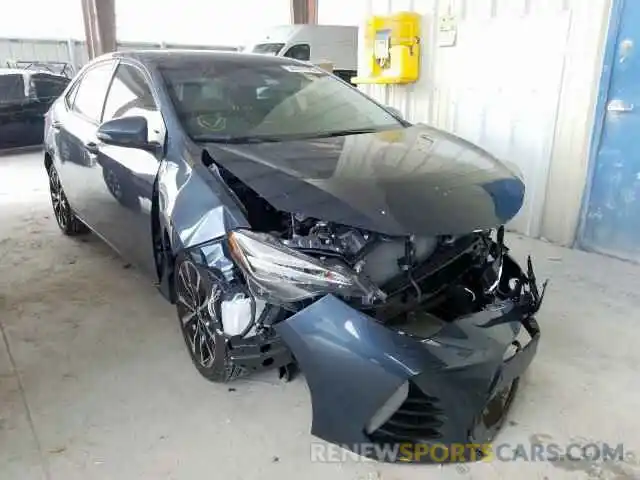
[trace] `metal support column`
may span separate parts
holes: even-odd
[[[310,24],[314,25],[318,23],[318,0],[290,0],[291,14],[291,20],[293,24]]]
[[[108,52],[116,51],[115,0],[82,0],[82,6],[87,47],[88,54],[90,59]]]

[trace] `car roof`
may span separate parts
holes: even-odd
[[[160,66],[176,66],[182,63],[189,64],[196,62],[209,62],[217,60],[227,62],[236,62],[245,64],[258,66],[280,64],[288,65],[304,63],[294,59],[274,56],[233,51],[215,50],[159,49],[151,50],[134,50],[113,52],[105,55],[99,58],[130,58],[135,59],[143,63],[148,63]]]

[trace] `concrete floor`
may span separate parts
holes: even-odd
[[[283,385],[272,372],[226,386],[212,384],[201,378],[191,364],[171,306],[164,302],[152,285],[92,235],[80,240],[62,237],[51,214],[46,179],[39,153],[0,157],[0,321],[4,340],[0,342],[0,478],[9,480],[52,479],[193,479],[197,478],[252,479],[403,479],[588,478],[611,479],[640,478],[640,465],[634,451],[640,452],[640,384],[637,370],[640,363],[640,267],[608,258],[562,248],[510,235],[509,241],[518,259],[532,252],[540,277],[553,279],[539,319],[544,332],[539,351],[497,443],[564,442],[625,444],[626,460],[620,463],[574,462],[493,462],[448,467],[380,464],[372,462],[310,463],[310,402],[303,376]]]

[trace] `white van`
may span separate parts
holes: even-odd
[[[310,25],[285,25],[273,27],[266,31],[264,35],[252,44],[247,46],[243,51],[250,53],[257,53],[288,57],[310,62],[315,64],[328,63],[333,64],[333,73],[347,81],[357,74],[358,35],[358,26]]]

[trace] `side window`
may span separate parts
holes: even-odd
[[[298,44],[290,47],[284,55],[286,57],[293,58],[298,60],[307,61],[310,59],[310,48],[309,44]]]
[[[156,112],[157,108],[150,88],[142,73],[138,68],[125,64],[120,64],[117,69],[112,83],[108,93],[102,121],[106,121],[116,118],[127,116],[141,115],[146,117],[149,112]]]
[[[35,74],[32,78],[37,98],[41,101],[47,102],[55,100],[64,90],[69,81],[67,78],[43,74]]]
[[[80,81],[77,90],[73,104],[73,109],[92,120],[98,122],[100,118],[105,97],[109,84],[113,67],[112,63],[107,63],[98,65],[87,72]]]

